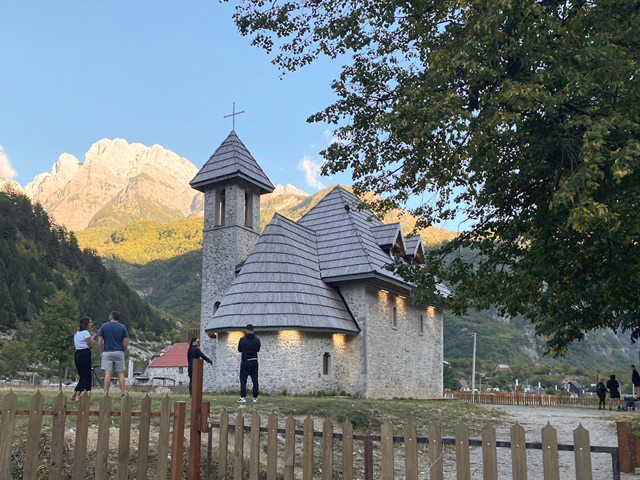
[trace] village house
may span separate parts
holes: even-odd
[[[246,324],[253,324],[262,343],[259,359],[261,391],[273,393],[344,393],[366,397],[385,397],[441,398],[442,394],[443,341],[441,309],[436,306],[414,304],[410,298],[412,286],[386,268],[398,254],[408,262],[421,262],[423,247],[419,236],[405,237],[398,223],[384,224],[369,211],[358,209],[359,199],[343,187],[338,186],[296,222],[276,213],[260,233],[260,195],[274,191],[274,186],[233,130],[190,183],[192,187],[205,193],[205,207],[202,283],[201,350],[214,361],[213,368],[204,370],[205,391],[222,391],[239,388],[239,357],[237,345]]]
[[[168,347],[159,354],[153,356],[151,361],[142,374],[135,377],[135,384],[145,384],[155,386],[180,386],[189,384],[187,356],[188,343],[177,343]]]

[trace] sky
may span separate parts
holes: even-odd
[[[332,126],[306,123],[307,118],[332,102],[331,82],[339,73],[340,63],[323,60],[298,72],[282,74],[264,51],[250,45],[250,38],[239,35],[232,19],[233,6],[216,0],[185,0],[178,2],[165,0],[59,1],[31,0],[27,2],[3,2],[0,11],[0,173],[24,186],[40,173],[49,172],[61,153],[73,154],[82,162],[91,145],[103,138],[119,138],[148,145],[158,144],[186,158],[200,168],[232,129],[232,120],[222,118],[231,113],[234,101],[237,110],[246,112],[236,117],[236,132],[274,184],[291,184],[310,193],[335,183],[351,184],[348,173],[322,179],[317,174],[322,160],[319,153],[332,139]]]

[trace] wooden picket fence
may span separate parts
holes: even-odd
[[[128,478],[147,479],[152,474],[149,462],[149,454],[156,454],[155,479],[166,479],[169,471],[171,480],[183,478],[183,462],[186,402],[174,402],[173,412],[169,396],[163,398],[160,411],[151,411],[151,399],[148,395],[143,398],[140,411],[132,411],[132,400],[129,395],[121,399],[120,411],[113,411],[111,397],[105,396],[101,398],[98,411],[90,411],[90,396],[81,395],[76,410],[67,410],[67,398],[62,392],[56,396],[53,409],[45,409],[43,397],[38,391],[32,396],[29,410],[17,410],[17,395],[11,391],[4,396],[0,427],[0,480],[12,478],[11,465],[17,416],[29,415],[24,452],[24,469],[20,478],[30,480],[45,477],[53,480],[65,478],[76,480],[87,478],[103,479],[114,478],[124,480]],[[43,433],[43,417],[51,416],[51,432],[47,439],[50,449],[49,459],[44,459],[44,468],[48,467],[48,472],[44,472],[40,457],[40,444]],[[95,450],[95,463],[91,465],[88,457],[88,435],[91,417],[97,417],[97,442]],[[111,452],[109,448],[112,417],[119,417],[118,442],[118,452]],[[152,453],[150,439],[151,421],[152,417],[159,417],[157,450]],[[137,452],[131,452],[132,434],[132,417],[139,417],[139,421],[135,428],[138,432]],[[66,449],[65,434],[70,425],[75,429],[74,448]],[[134,465],[130,465],[133,453],[138,454]],[[65,450],[70,450],[72,457],[65,456]],[[135,470],[135,477],[131,477],[131,470]],[[115,462],[117,472],[113,472]],[[173,431],[169,433],[173,422]]]
[[[246,473],[246,457],[248,457],[249,480],[258,480],[263,475],[268,480],[301,478],[307,480],[315,478],[351,480],[355,478],[391,480],[395,478],[418,480],[420,471],[427,469],[429,480],[444,480],[444,446],[454,446],[456,480],[471,480],[472,447],[481,447],[483,479],[498,479],[498,448],[510,448],[512,476],[514,480],[528,479],[527,450],[541,450],[544,476],[537,472],[535,478],[547,480],[560,480],[559,451],[574,452],[575,476],[576,480],[592,480],[591,453],[610,454],[612,463],[611,479],[620,479],[619,447],[590,446],[589,431],[580,426],[573,431],[574,445],[558,444],[556,431],[550,424],[542,429],[541,443],[526,442],[524,430],[518,423],[511,428],[509,441],[497,441],[495,428],[488,426],[482,430],[480,439],[471,439],[469,429],[463,425],[456,426],[454,438],[443,438],[441,428],[435,421],[429,424],[428,437],[418,437],[416,426],[410,423],[403,428],[404,436],[394,436],[392,425],[387,421],[381,425],[381,435],[356,435],[350,422],[344,422],[340,433],[334,432],[332,421],[324,420],[322,432],[314,431],[313,419],[306,417],[302,430],[296,429],[296,420],[290,414],[280,429],[277,415],[269,415],[266,428],[262,426],[260,417],[256,412],[251,416],[250,425],[245,426],[245,420],[242,414],[235,416],[235,424],[230,424],[228,414],[223,413],[217,422],[208,424],[208,442],[205,478],[221,480],[228,478],[230,439],[232,444],[233,480],[241,480]],[[354,465],[354,442],[357,446],[361,441],[363,453],[358,460],[358,472]],[[217,471],[213,472],[212,463],[214,446],[218,452]],[[214,445],[212,429],[218,429],[218,443]],[[279,447],[278,434],[284,435],[284,447]],[[245,436],[248,436],[249,454],[245,453]],[[404,457],[404,466],[396,465],[397,459]],[[334,465],[335,457],[341,457],[341,465]],[[315,437],[321,438],[320,445],[315,445]],[[320,451],[320,458],[315,458],[316,450]],[[403,448],[397,449],[395,444],[402,444]],[[374,463],[374,457],[381,459]],[[266,438],[266,448],[262,443]]]
[[[529,406],[572,406],[597,407],[600,399],[596,396],[588,396],[576,397],[516,392],[491,392],[487,391],[475,392],[473,396],[471,391],[444,390],[444,398],[452,398],[463,401],[487,404],[504,405]]]

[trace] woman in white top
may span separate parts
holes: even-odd
[[[75,363],[79,377],[79,380],[70,400],[78,400],[83,391],[91,391],[92,382],[91,375],[92,368],[91,349],[95,340],[95,335],[93,336],[88,332],[92,324],[92,320],[88,317],[84,317],[79,320],[79,330],[74,334],[75,354]]]

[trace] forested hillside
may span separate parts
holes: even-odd
[[[106,320],[111,309],[120,311],[124,322],[134,331],[144,332],[147,338],[158,338],[175,328],[175,319],[151,306],[130,289],[114,270],[109,270],[95,253],[80,248],[74,234],[66,231],[64,227],[53,225],[48,215],[39,204],[33,204],[25,195],[9,191],[0,193],[0,306],[0,330],[7,332],[29,323],[43,308],[49,298],[58,291],[64,291],[71,295],[78,303],[80,314],[92,317],[97,327]]]

